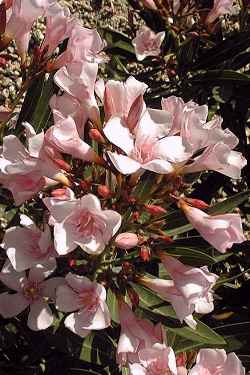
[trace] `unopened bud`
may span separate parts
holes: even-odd
[[[5,67],[7,63],[7,60],[5,58],[1,57],[0,58],[0,67]]]
[[[132,264],[126,261],[122,263],[122,273],[125,275],[129,275],[133,273],[134,272],[134,268]]]
[[[127,290],[129,298],[131,302],[132,306],[133,309],[137,308],[139,305],[139,296],[133,288],[129,287]]]
[[[76,260],[72,258],[68,260],[68,263],[69,267],[73,267],[76,266]]]
[[[107,199],[111,198],[113,194],[111,190],[110,190],[108,186],[104,185],[99,185],[97,190],[99,195],[103,198],[106,199]]]
[[[146,246],[142,246],[140,250],[140,251],[139,255],[144,262],[149,262],[151,257],[151,252],[150,248]]]
[[[71,170],[71,167],[68,163],[61,159],[54,159],[53,161],[62,169],[68,172],[72,171]]]
[[[89,133],[89,137],[93,140],[99,143],[105,144],[105,140],[100,131],[96,129],[90,129]]]
[[[140,217],[140,215],[138,211],[135,211],[134,213],[133,211],[132,218],[134,221],[138,221]]]
[[[166,235],[162,236],[159,238],[166,243],[173,243],[174,241],[172,238]]]
[[[205,202],[201,200],[197,199],[187,198],[183,198],[183,200],[192,206],[200,209],[207,209],[209,206],[210,205]]]
[[[85,180],[81,180],[80,183],[80,187],[81,185],[82,190],[87,191],[88,191],[91,185],[91,184],[90,182]]]
[[[165,214],[167,211],[163,207],[155,205],[144,205],[144,207],[148,213],[149,211],[149,213],[154,216],[161,215]]]
[[[115,239],[115,243],[117,247],[127,250],[137,246],[139,241],[139,240],[136,234],[128,232],[124,232],[117,235],[117,236]]]

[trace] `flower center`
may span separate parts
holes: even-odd
[[[40,288],[38,283],[36,282],[31,282],[23,288],[23,293],[24,297],[31,301],[33,301],[39,299],[41,296],[41,288]]]
[[[104,222],[96,215],[95,215],[88,211],[84,210],[82,210],[73,220],[75,225],[76,231],[82,235],[89,237],[96,235],[99,232],[104,233],[106,227]]]
[[[156,142],[155,140],[149,139],[145,139],[145,140],[142,144],[138,145],[135,144],[135,147],[133,151],[133,155],[132,155],[134,159],[143,164],[148,162],[151,161],[154,157],[154,150]]]
[[[82,306],[83,304],[85,308],[90,312],[95,312],[99,303],[99,298],[98,296],[93,289],[89,289],[91,290],[85,290],[80,292],[79,295],[79,299]]]
[[[147,368],[147,374],[150,375],[171,375],[171,371],[167,368],[162,368],[162,365],[157,363],[158,362],[152,362]]]

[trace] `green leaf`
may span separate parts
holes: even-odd
[[[92,344],[94,337],[94,333],[90,333],[86,338],[85,337],[82,346],[80,355],[80,359],[91,363],[92,361]]]
[[[206,82],[206,84],[208,84],[215,83],[218,87],[218,85],[228,83],[242,85],[249,85],[250,81],[250,76],[233,70],[210,70],[206,72],[195,76],[191,79],[191,84]]]
[[[50,111],[49,101],[52,96],[54,93],[54,86],[53,79],[54,75],[52,73],[46,81],[45,79],[40,96],[37,102],[35,111],[34,111],[32,116],[31,123],[37,133],[41,130],[46,128],[51,115],[51,109]]]
[[[22,122],[26,121],[31,122],[34,111],[35,112],[37,105],[38,102],[42,92],[45,80],[45,74],[41,74],[37,79],[32,82],[27,90],[18,119],[15,131],[16,136],[17,135],[23,130],[22,127]]]
[[[107,301],[106,301],[111,315],[112,321],[119,324],[119,318],[118,313],[117,300],[115,294],[109,289],[107,293]]]

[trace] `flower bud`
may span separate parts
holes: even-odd
[[[90,182],[85,180],[81,180],[80,183],[81,188],[85,191],[88,191],[91,185],[91,184]]]
[[[173,243],[174,241],[172,238],[166,235],[162,236],[159,238],[166,243]]]
[[[149,211],[149,213],[154,216],[161,215],[165,214],[167,211],[163,207],[156,205],[144,205],[144,207],[148,213]]]
[[[105,144],[105,140],[103,136],[102,135],[99,130],[95,129],[90,129],[89,133],[89,137],[93,140],[99,143]]]
[[[142,246],[140,250],[140,251],[139,255],[144,262],[149,262],[151,257],[151,252],[150,248],[146,246]]]
[[[5,67],[7,63],[7,60],[5,58],[1,57],[0,58],[0,67]]]
[[[126,232],[118,234],[115,240],[115,243],[117,247],[127,250],[137,246],[139,241],[139,240],[136,234],[128,232]]]
[[[201,200],[197,199],[187,198],[183,198],[183,200],[192,206],[200,209],[205,209],[209,207],[209,205],[205,202]]]
[[[140,215],[138,211],[135,211],[134,213],[133,211],[132,218],[134,221],[138,221],[140,217]]]
[[[68,263],[69,267],[73,267],[76,266],[76,260],[72,258],[70,258],[69,260],[68,258]]]
[[[68,163],[61,159],[54,159],[53,161],[62,169],[68,172],[71,170],[71,166]]]
[[[99,185],[97,189],[98,190],[98,194],[103,198],[106,199],[111,198],[113,194],[111,190],[110,190],[108,186],[104,185]]]

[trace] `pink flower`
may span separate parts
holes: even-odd
[[[216,249],[221,253],[225,253],[227,249],[230,249],[234,243],[241,243],[245,241],[245,238],[243,233],[242,226],[241,218],[239,214],[224,214],[211,216],[202,211],[197,208],[190,206],[181,201],[180,204],[181,209],[183,210],[187,218],[196,230],[200,233],[202,237]]]
[[[207,267],[197,268],[184,265],[176,259],[160,252],[160,257],[164,267],[172,279],[173,280],[151,279],[143,277],[139,280],[142,284],[154,291],[163,299],[171,303],[175,311],[177,316],[182,323],[183,319],[191,328],[195,329],[197,323],[192,316],[193,312],[205,314],[211,312],[214,308],[211,290],[216,281],[218,276],[208,271]]]
[[[124,232],[124,233],[117,234],[119,235],[115,238],[115,245],[120,248],[123,249],[127,249],[127,250],[137,246],[139,241],[139,240],[136,234],[128,232]]]
[[[66,277],[65,277],[67,284],[58,287],[56,295],[56,304],[58,309],[64,312],[74,312],[66,317],[65,322],[65,326],[73,332],[82,337],[86,336],[93,330],[99,330],[107,328],[110,324],[111,320],[109,311],[105,301],[106,299],[106,291],[103,286],[95,282],[91,282],[88,278],[68,273]]]
[[[81,139],[77,130],[75,122],[71,116],[65,118],[61,117],[59,121],[60,114],[55,111],[54,110],[54,114],[58,121],[52,126],[48,129],[45,135],[46,142],[54,149],[63,153],[69,154],[75,158],[87,161],[93,161],[101,164],[101,160],[91,147],[85,142]]]
[[[134,314],[129,306],[121,299],[118,299],[118,306],[119,316],[121,327],[121,331],[117,349],[117,360],[119,364],[124,365],[128,363],[138,363],[139,359],[138,354],[140,350],[147,349],[151,349],[153,345],[158,343],[163,344],[165,340],[164,332],[160,323],[154,326],[150,321],[142,319],[137,318]]]
[[[19,53],[24,61],[25,55],[28,49],[29,42],[31,29],[34,22],[38,17],[44,15],[47,8],[55,2],[55,0],[41,0],[43,1],[35,0],[34,1],[28,0],[13,0],[12,7],[8,12],[11,12],[6,25],[5,38],[11,39],[15,39]]]
[[[50,100],[49,104],[53,113],[54,123],[56,123],[64,118],[66,119],[68,116],[72,117],[75,122],[78,134],[82,139],[84,135],[84,130],[85,124],[88,119],[85,109],[78,100],[78,99],[70,95],[65,92],[63,95],[53,95]]]
[[[227,145],[221,142],[218,143],[209,147],[199,156],[194,159],[193,163],[186,165],[183,169],[183,173],[193,173],[205,170],[213,170],[235,179],[239,179],[241,175],[241,169],[244,168],[248,161],[243,157],[241,153],[233,150]]]
[[[99,124],[100,121],[99,116],[99,111],[96,100],[94,94],[95,84],[97,75],[98,67],[97,63],[90,63],[86,61],[82,62],[74,62],[63,67],[57,71],[54,77],[55,83],[65,92],[72,97],[72,101],[77,100],[82,108],[81,110],[85,112],[85,121],[89,118],[92,122]],[[84,127],[84,123],[79,126],[80,133],[82,133],[81,129]]]
[[[142,97],[146,90],[148,86],[144,83],[136,80],[134,77],[130,76],[125,82],[111,80],[107,81],[106,85],[102,87],[100,83],[97,85],[99,97],[103,98],[104,105],[105,119],[107,121],[112,117],[120,117],[129,129],[133,129],[136,125],[142,113],[146,108],[145,103],[141,100],[137,100]],[[105,92],[102,93],[103,88]]]
[[[5,293],[0,294],[0,314],[5,318],[11,318],[19,314],[29,306],[30,309],[28,317],[28,327],[33,330],[42,330],[48,328],[53,322],[53,315],[48,303],[54,302],[55,296],[55,291],[57,286],[63,283],[64,279],[59,277],[51,278],[53,279],[44,280],[51,272],[51,271],[39,265],[33,268],[31,268],[27,277],[24,271],[22,272],[16,272],[12,267],[10,263],[6,262],[0,273],[0,280],[11,289],[17,292],[13,294]]]
[[[56,69],[69,64],[73,62],[86,62],[95,63],[102,62],[103,60],[100,53],[105,46],[105,44],[96,30],[83,27],[80,23],[76,23],[72,29],[70,35],[66,51],[61,54],[56,60],[54,67]]]
[[[157,10],[157,8],[153,0],[142,0],[143,5],[147,8],[154,10]]]
[[[29,124],[25,123],[26,131],[27,129],[28,151],[15,135],[11,135],[4,137],[2,151],[0,158],[0,182],[12,192],[16,204],[19,205],[36,194],[44,186],[45,182],[44,176],[57,180],[65,179],[63,174],[58,166],[51,157],[60,158],[59,154],[55,154],[51,155],[52,150],[45,145],[43,132],[37,135],[35,134],[33,129]]]
[[[44,40],[42,45],[42,49],[47,49],[46,55],[51,55],[59,44],[71,35],[72,30],[76,23],[75,19],[70,19],[70,12],[67,7],[63,7],[59,4],[55,2],[55,3],[50,6],[46,12],[46,28]]]
[[[207,23],[211,23],[213,22],[219,17],[226,14],[231,12],[233,7],[233,0],[214,0],[214,5],[207,17],[206,20]]]
[[[157,375],[177,375],[177,372],[175,356],[173,349],[169,347],[165,347],[164,345],[155,344],[150,348],[143,349],[139,351],[138,355],[139,359],[139,363],[136,363],[129,365],[130,374],[133,375],[152,375],[150,374]]]
[[[31,220],[25,215],[20,215],[20,223],[25,227],[12,227],[7,229],[4,236],[2,246],[6,251],[8,257],[13,267],[18,273],[39,264],[47,264],[49,261],[50,266],[56,268],[55,253],[53,245],[51,241],[51,236],[49,227],[46,224],[43,232],[36,227],[32,220]]]
[[[196,361],[196,365],[190,370],[189,375],[245,375],[245,370],[243,367],[241,362],[234,352],[227,355],[224,349],[201,349],[198,354]]]
[[[151,29],[145,26],[143,26],[137,31],[136,36],[132,41],[133,46],[135,47],[135,51],[136,55],[138,61],[142,61],[144,59],[148,56],[157,56],[161,53],[161,49],[160,48],[163,41],[165,37],[165,32],[154,33]]]
[[[188,158],[183,147],[181,137],[177,136],[164,137],[164,127],[156,122],[155,114],[150,111],[145,111],[143,115],[140,119],[132,134],[120,118],[114,117],[108,121],[103,131],[109,141],[119,147],[126,155],[108,151],[107,153],[109,158],[117,170],[123,174],[131,174],[138,171],[149,170],[157,173],[166,174],[173,172],[174,169],[172,164],[180,163]],[[166,121],[170,119],[168,113],[164,112],[163,116]]]
[[[72,251],[79,246],[88,253],[96,255],[101,253],[112,237],[118,230],[121,224],[121,218],[120,214],[112,210],[102,210],[99,199],[92,194],[88,194],[79,199],[73,199],[64,201],[53,198],[45,198],[43,201],[50,211],[53,220],[49,220],[54,227],[55,248],[59,255],[64,255]]]

